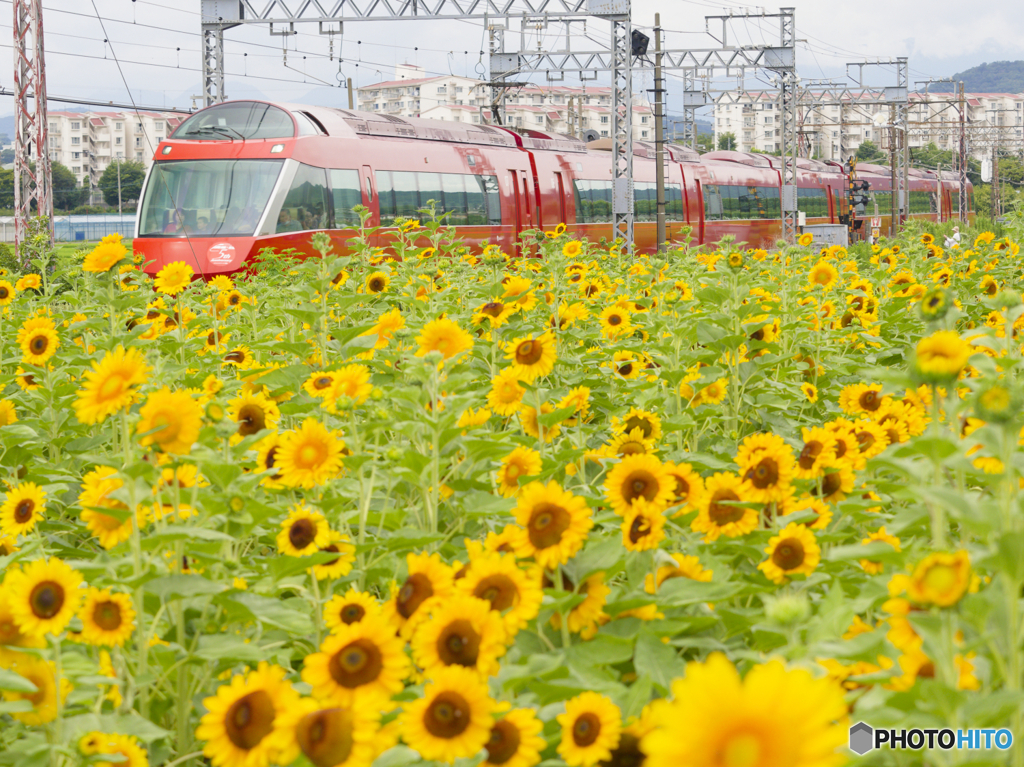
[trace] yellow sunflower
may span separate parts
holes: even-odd
[[[334,559],[316,565],[312,568],[314,576],[319,580],[342,578],[350,572],[355,558],[355,547],[351,542],[348,536],[337,531],[330,529],[329,534],[330,541],[318,550],[322,553],[337,554]]]
[[[583,249],[582,242],[575,240],[570,240],[563,245],[562,251],[562,255],[568,258],[575,258],[579,257]]]
[[[622,541],[625,548],[630,551],[645,551],[657,548],[665,536],[664,526],[666,521],[663,512],[646,501],[640,496],[626,513],[622,523]]]
[[[46,648],[46,641],[44,637],[31,635],[22,632],[15,620],[10,608],[8,595],[10,591],[10,584],[0,583],[0,667],[4,664],[6,658],[17,657],[16,649],[21,648]],[[5,539],[0,538],[0,544]]]
[[[65,679],[61,678],[59,693],[55,666],[52,663],[25,653],[19,653],[4,664],[6,669],[31,682],[36,688],[36,692],[19,692],[7,690],[1,691],[4,698],[8,702],[27,701],[32,705],[29,711],[13,711],[10,715],[24,724],[30,726],[38,726],[54,721],[58,713],[58,693],[63,703],[71,689],[70,683]]]
[[[886,429],[874,421],[864,419],[853,423],[853,431],[857,442],[859,454],[865,461],[878,455],[885,450],[889,443],[889,439]]]
[[[276,403],[261,391],[247,391],[243,389],[237,396],[228,402],[228,418],[238,423],[237,438],[243,438],[256,434],[266,429],[275,429],[280,419],[280,411]]]
[[[915,351],[913,366],[915,372],[919,375],[921,380],[932,383],[947,382],[956,378],[967,364],[974,351],[972,346],[953,331],[937,331],[918,342]]]
[[[561,431],[562,427],[561,421],[551,425],[543,426],[538,418],[537,409],[533,407],[523,406],[518,410],[518,418],[525,435],[540,439],[547,443],[552,442]],[[541,404],[540,411],[541,416],[545,416],[555,411],[555,406],[546,402]]]
[[[277,455],[280,445],[280,437],[275,429],[256,443],[257,455],[255,471],[260,473],[267,472],[260,480],[260,484],[269,489],[275,489],[283,486],[278,477],[279,473],[276,463]]]
[[[455,581],[456,591],[487,601],[491,609],[503,617],[507,634],[511,638],[538,614],[543,598],[539,573],[535,567],[525,571],[517,565],[514,556],[487,551],[471,556],[469,565],[464,575]]]
[[[655,413],[632,407],[625,416],[612,418],[612,430],[617,433],[628,433],[639,427],[645,439],[659,440],[663,435],[661,420]]]
[[[370,379],[370,370],[363,365],[357,364],[350,364],[333,372],[333,383],[326,395],[326,401],[332,405],[344,396],[350,405],[361,405],[368,399],[373,389]]]
[[[93,369],[84,374],[85,382],[83,388],[78,391],[74,406],[78,420],[87,425],[99,423],[111,415],[127,407],[134,401],[138,388],[146,382],[150,369],[140,351],[135,348],[126,349],[119,345],[115,350],[106,353],[101,361],[92,363]]]
[[[551,331],[547,331],[534,338],[529,336],[516,339],[510,346],[506,357],[511,363],[511,367],[519,381],[526,383],[532,383],[538,378],[548,375],[553,369],[556,359],[555,340]]]
[[[704,569],[696,555],[673,554],[668,556],[671,564],[658,565],[656,575],[648,574],[645,578],[645,591],[650,594],[656,594],[661,585],[666,581],[677,578],[685,578],[701,582],[711,582],[714,571]]]
[[[20,631],[26,635],[41,637],[48,634],[58,637],[75,615],[82,598],[81,586],[83,582],[82,576],[59,558],[33,560],[20,570],[8,571],[4,584],[11,614]]]
[[[964,549],[953,553],[934,553],[927,556],[915,567],[907,588],[908,595],[916,602],[923,604],[932,604],[941,607],[949,607],[955,604],[964,596],[971,584],[971,569],[969,555]]]
[[[313,374],[303,383],[302,388],[305,391],[312,397],[323,398],[328,396],[333,386],[335,379],[335,372],[331,371],[321,371]]]
[[[81,634],[82,640],[89,644],[109,646],[122,646],[135,629],[135,614],[130,595],[122,593],[114,593],[107,589],[90,588],[86,594],[84,603],[78,614],[83,626]]]
[[[81,738],[80,746],[85,754],[90,756],[101,755],[117,755],[123,758],[119,761],[114,762],[103,760],[93,761],[89,763],[97,767],[114,767],[115,763],[121,767],[149,767],[149,761],[146,751],[139,745],[135,736],[115,733],[111,734],[95,732]]]
[[[543,568],[548,569],[565,563],[580,550],[593,524],[592,515],[585,499],[562,489],[555,481],[545,484],[534,481],[523,488],[516,508],[513,512],[519,525],[512,543],[517,555],[523,558],[531,557]]]
[[[15,287],[17,291],[30,290],[37,290],[41,288],[42,284],[40,275],[33,273],[25,275],[18,280]]]
[[[336,595],[331,598],[324,607],[324,622],[327,627],[332,630],[361,621],[368,616],[381,616],[381,605],[373,595],[351,588],[343,595]]]
[[[253,767],[257,765],[288,764],[297,757],[298,748],[293,727],[288,727],[287,714],[299,705],[300,697],[285,678],[287,673],[285,669],[262,662],[245,675],[234,675],[230,683],[220,686],[215,695],[204,699],[203,706],[207,712],[201,719],[195,733],[198,740],[205,741],[203,752],[214,767]]]
[[[493,715],[498,706],[490,697],[485,684],[473,670],[459,666],[450,666],[440,670],[425,687],[423,696],[405,704],[399,718],[403,738],[409,747],[418,752],[424,760],[442,761],[451,764],[459,757],[471,757],[484,748],[489,741],[494,724]]]
[[[0,306],[7,306],[13,301],[16,296],[17,292],[14,286],[8,280],[0,280]]]
[[[727,377],[712,382],[697,392],[695,396],[691,401],[691,405],[695,407],[699,405],[713,405],[720,404],[726,397],[728,393],[728,378]]]
[[[97,537],[102,547],[108,550],[131,537],[132,532],[132,520],[130,515],[120,518],[128,512],[128,507],[122,502],[110,497],[111,493],[123,486],[123,481],[112,467],[98,466],[83,477],[83,488],[77,500],[82,507],[81,518],[91,533]],[[146,513],[141,503],[136,512],[136,519],[140,530],[146,526]],[[119,516],[103,513],[102,509],[117,511]]]
[[[603,335],[611,340],[631,333],[633,328],[630,311],[617,305],[613,305],[606,308],[600,313],[599,317]]]
[[[746,499],[758,502],[780,502],[790,494],[796,464],[790,446],[776,435],[758,434],[746,438],[740,447],[740,452],[736,460],[744,480],[743,494]]]
[[[488,407],[500,416],[513,416],[523,407],[522,399],[527,390],[521,386],[514,368],[507,368],[492,379],[492,387],[487,400]]]
[[[176,261],[162,268],[158,273],[154,281],[154,288],[158,291],[167,295],[174,296],[186,289],[190,285],[194,273],[192,268],[185,262]]]
[[[107,243],[101,242],[86,255],[82,267],[83,272],[100,273],[106,272],[128,255],[127,248],[119,242],[113,242]]]
[[[493,725],[489,738],[485,746],[488,758],[481,763],[481,767],[534,767],[541,759],[540,753],[546,748],[547,743],[541,734],[544,726],[532,709],[519,708],[509,711]]]
[[[809,232],[800,235],[797,239],[798,245],[805,247],[810,246],[813,242],[813,234]]]
[[[321,701],[346,707],[363,706],[370,708],[383,708],[390,699],[404,688],[404,681],[409,672],[409,664],[402,641],[385,618],[379,615],[368,615],[359,621],[334,627],[332,634],[322,643],[319,652],[306,656],[301,676],[304,681],[311,685],[314,697]]]
[[[0,399],[0,427],[9,425],[17,422],[18,420],[17,414],[14,403],[6,399]]]
[[[832,264],[826,261],[819,261],[811,270],[808,276],[808,283],[811,288],[821,287],[826,292],[831,290],[835,286],[839,276],[838,271]]]
[[[410,636],[415,627],[426,611],[421,611],[421,607],[431,599],[447,599],[453,591],[454,575],[452,568],[443,562],[438,554],[411,553],[406,556],[408,576],[399,588],[396,583],[392,589],[392,596],[384,606],[384,614],[395,627],[403,631],[405,636]]]
[[[167,386],[158,391],[151,393],[139,411],[140,419],[136,430],[140,437],[140,443],[144,446],[155,444],[165,453],[187,455],[198,438],[202,424],[203,408],[186,390],[171,391]]]
[[[376,294],[386,292],[390,284],[391,278],[386,272],[380,271],[376,271],[367,275],[364,282],[364,286],[367,293]]]
[[[758,569],[762,570],[769,579],[778,584],[784,583],[787,578],[795,574],[810,575],[820,563],[820,549],[812,532],[802,524],[790,523],[777,535],[771,538],[765,552],[769,555],[768,559],[758,565]]]
[[[842,764],[845,759],[836,749],[848,743],[848,717],[842,687],[832,679],[814,677],[804,669],[787,670],[780,660],[754,666],[743,681],[733,665],[723,654],[715,652],[705,662],[688,662],[685,677],[672,683],[673,701],[658,711],[659,727],[641,738],[641,749],[646,756],[645,767],[677,767],[694,764],[709,764],[710,755],[717,755],[720,764],[771,765],[790,767],[829,767]]]
[[[281,436],[281,443],[276,455],[276,464],[279,470],[280,481],[287,487],[300,487],[308,489],[325,483],[338,474],[342,467],[341,461],[345,443],[335,434],[314,418],[307,418],[298,430],[287,432]]]
[[[313,554],[330,542],[330,528],[324,516],[306,506],[303,501],[291,508],[288,516],[282,523],[276,541],[278,549],[283,554],[296,557]]]
[[[843,500],[853,489],[855,478],[853,470],[848,463],[841,463],[827,470],[820,480],[820,492],[818,486],[812,490],[812,494],[818,496],[825,501],[833,503]]]
[[[8,491],[6,498],[0,510],[0,533],[14,538],[29,533],[36,525],[38,521],[44,518],[46,494],[38,485],[29,482],[19,484]]]
[[[605,498],[618,516],[626,516],[633,505],[642,498],[651,512],[659,512],[666,509],[675,496],[675,481],[669,474],[665,466],[656,456],[648,454],[625,455],[609,472],[604,486]]]
[[[577,588],[563,572],[561,590],[583,596],[584,600],[572,607],[567,616],[567,625],[570,632],[579,633],[586,639],[592,638],[589,632],[594,632],[603,619],[608,619],[603,610],[607,602],[607,598],[611,591],[610,587],[605,584],[603,571],[587,577]],[[557,613],[551,617],[551,624],[557,629],[561,629],[561,615]],[[545,575],[542,580],[544,588],[552,588],[555,584]]]
[[[681,507],[674,513],[675,517],[698,508],[705,492],[704,481],[702,477],[694,471],[690,464],[666,462],[664,467],[670,478],[674,481],[673,492],[673,498],[669,505]]]
[[[34,317],[25,321],[17,335],[17,342],[23,353],[22,362],[26,364],[43,365],[54,355],[60,344],[53,321],[47,317]]]
[[[226,365],[241,370],[249,369],[255,364],[255,360],[249,348],[244,346],[239,346],[227,352],[222,357],[222,366]]]
[[[861,384],[849,384],[840,392],[839,405],[847,414],[853,415],[864,414],[871,416],[878,411],[886,409],[891,402],[891,397],[882,395],[882,384]]]
[[[558,715],[556,719],[561,728],[561,740],[557,751],[568,767],[592,767],[602,761],[610,759],[612,750],[618,746],[621,736],[621,712],[609,698],[589,690],[567,701],[565,713]]]
[[[415,340],[419,346],[415,356],[422,357],[433,351],[439,352],[445,361],[473,348],[473,338],[469,333],[461,328],[452,320],[445,318],[428,322],[423,328]]]
[[[803,427],[802,432],[804,444],[796,460],[795,475],[802,479],[813,479],[820,475],[826,467],[831,466],[836,459],[836,439],[833,433],[824,428],[818,427],[811,428]]]
[[[655,440],[644,437],[643,429],[637,427],[626,433],[621,433],[614,436],[607,445],[605,449],[606,454],[615,456],[624,457],[637,455],[650,454],[655,451]]]
[[[734,537],[742,536],[756,528],[760,517],[755,509],[739,505],[749,500],[741,495],[747,483],[733,473],[717,473],[706,480],[704,497],[698,514],[691,524],[693,531],[705,533],[705,542],[714,542],[719,536]]]
[[[542,464],[540,454],[534,450],[521,446],[516,448],[502,460],[497,474],[498,490],[504,497],[517,497],[520,492],[520,480],[537,476],[541,472]]]
[[[295,709],[283,714],[284,720],[293,729],[295,740],[303,754],[314,767],[370,767],[376,755],[376,743],[379,739],[379,713],[359,707],[331,707],[323,708],[314,700],[303,698]]]
[[[447,600],[435,602],[424,620],[420,622],[412,637],[411,644],[413,658],[428,678],[434,677],[439,670],[453,665],[477,670],[482,681],[496,674],[500,668],[498,660],[506,651],[506,631],[501,615],[492,609],[490,601],[461,593]]]
[[[876,531],[870,534],[861,541],[861,545],[869,545],[876,542],[883,542],[888,544],[897,552],[901,552],[901,542],[899,538],[887,532],[884,525]],[[876,560],[861,559],[859,563],[864,570],[870,574],[877,574],[882,572],[884,568],[884,563]]]
[[[477,309],[473,316],[472,321],[474,325],[478,325],[487,321],[489,328],[496,328],[505,324],[508,320],[520,307],[514,304],[495,299],[484,304]]]

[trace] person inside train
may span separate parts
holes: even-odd
[[[276,231],[279,233],[282,232],[291,232],[300,231],[302,227],[300,223],[292,219],[291,215],[288,209],[283,209],[280,213]]]
[[[197,224],[194,231],[198,234],[204,234],[209,233],[210,229],[209,224],[209,218],[200,216],[197,220]]]

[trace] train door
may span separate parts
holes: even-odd
[[[566,182],[563,171],[555,171],[556,183],[556,190],[558,198],[558,219],[557,223],[565,224],[567,220],[566,197]]]
[[[509,248],[517,255],[520,255],[521,249],[520,234],[524,230],[525,216],[524,207],[526,203],[522,189],[519,171],[513,169],[510,173],[512,190],[512,194],[514,209],[514,217],[512,231],[512,241]]]
[[[696,244],[699,245],[705,243],[705,222],[702,183],[699,178],[695,178],[695,201],[698,213],[698,224],[696,228],[698,235]]]
[[[367,165],[363,165],[360,172],[363,198],[364,204],[371,212],[371,216],[368,222],[369,225],[379,226],[380,222],[380,208],[374,176],[371,166]],[[379,238],[377,234],[370,236],[371,246],[377,246],[379,243]]]

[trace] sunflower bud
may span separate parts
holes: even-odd
[[[977,415],[985,421],[997,423],[1003,423],[1011,419],[1020,407],[1020,399],[1016,392],[1000,383],[996,382],[984,388],[977,394],[974,405]]]
[[[922,298],[920,305],[920,310],[922,318],[926,321],[936,321],[942,318],[947,313],[949,306],[948,296],[946,291],[941,287],[936,287],[927,291]]]
[[[769,620],[777,624],[785,626],[796,625],[806,620],[810,613],[810,606],[805,594],[789,594],[769,599],[765,604],[766,614]]]

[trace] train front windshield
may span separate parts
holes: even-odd
[[[148,181],[141,209],[139,237],[212,236],[252,236],[266,208],[282,167],[283,160],[248,159],[244,160],[191,160],[158,162],[154,166]]]

